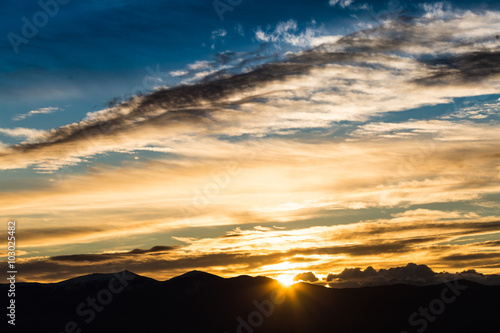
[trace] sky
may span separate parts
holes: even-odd
[[[2,1],[0,85],[0,214],[2,221],[17,220],[17,261],[22,281],[54,282],[89,273],[127,270],[161,280],[196,269],[227,277],[245,274],[305,280],[334,285],[355,278],[357,282],[404,271],[409,279],[431,271],[483,275],[500,273],[500,155],[497,148],[500,137],[500,4],[495,1],[453,1],[449,2],[337,0],[287,1],[118,0],[98,1],[44,0],[11,2]],[[1,244],[7,245],[4,228]]]

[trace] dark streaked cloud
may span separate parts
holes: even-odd
[[[357,244],[341,246],[324,247],[304,249],[293,249],[288,252],[286,256],[299,255],[336,255],[343,254],[354,257],[370,256],[392,254],[394,255],[412,252],[415,248],[415,246],[424,245],[432,242],[438,239],[437,237],[420,237],[418,238],[411,238],[394,241],[390,240],[379,240],[375,242],[366,241],[361,244]]]
[[[111,261],[119,259],[125,259],[132,256],[139,255],[155,253],[164,253],[175,249],[178,247],[170,246],[155,246],[150,249],[135,249],[128,252],[118,253],[89,254],[69,255],[57,256],[51,257],[51,260],[56,261],[62,262],[66,261],[75,262],[92,262]]]
[[[456,261],[465,262],[475,260],[491,259],[500,258],[500,253],[482,252],[484,253],[457,254],[454,254],[446,256],[445,256],[441,259],[445,260]]]
[[[420,84],[431,85],[441,84],[446,86],[450,82],[477,83],[488,77],[500,75],[500,51],[491,50],[487,52],[474,52],[458,55],[453,55],[436,59],[422,61],[428,65],[432,73],[430,76],[419,79],[415,81]]]
[[[390,284],[401,283],[423,285],[436,284],[457,279],[467,279],[476,282],[486,284],[500,284],[500,275],[486,275],[478,273],[474,270],[469,270],[458,273],[448,273],[444,272],[438,273],[434,272],[430,267],[422,264],[410,263],[403,267],[394,267],[387,269],[381,269],[377,270],[370,266],[363,270],[360,268],[347,268],[338,274],[329,273],[325,280],[330,283],[330,286],[337,287],[353,287]]]
[[[295,276],[293,280],[296,281],[300,281],[309,282],[313,283],[319,281],[319,280],[313,272],[306,272],[304,273],[300,273]]]
[[[389,280],[394,279],[403,281],[409,278],[417,280],[422,279],[426,281],[434,276],[435,274],[427,265],[418,265],[411,263],[404,267],[399,267],[387,269],[381,269],[377,271],[370,266],[363,270],[359,268],[347,268],[338,274],[329,274],[326,279],[326,281],[330,282],[336,279],[345,280],[362,280],[374,277],[383,276]]]
[[[73,237],[78,236],[84,234],[90,234],[97,233],[105,231],[105,227],[94,226],[90,227],[76,226],[71,227],[45,228],[28,228],[23,231],[23,241],[29,242],[47,238],[62,238]]]

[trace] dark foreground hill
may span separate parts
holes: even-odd
[[[285,289],[271,278],[243,276],[227,279],[196,271],[162,282],[147,278],[126,271],[114,274],[93,274],[54,284],[17,284],[16,297],[16,326],[7,325],[7,319],[3,314],[2,332],[58,333],[125,332],[220,333],[285,333],[344,332],[348,333],[391,332],[498,332],[500,321],[500,286],[486,286],[464,280],[430,286],[418,286],[398,285],[349,289],[332,289],[301,283]],[[1,295],[7,295],[7,285],[0,285]]]

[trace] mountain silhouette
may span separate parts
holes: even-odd
[[[286,288],[271,278],[243,276],[231,278],[222,278],[205,272],[193,271],[166,281],[158,281],[126,271],[112,274],[92,274],[57,283],[44,284],[36,283],[17,283],[16,288],[16,326],[12,326],[3,321],[2,325],[7,326],[7,332],[67,333],[116,332],[242,333],[339,332],[345,333],[394,332],[497,332],[500,321],[500,286],[487,286],[465,280],[457,280],[430,286],[415,286],[399,284],[387,286],[338,289],[300,283]],[[7,292],[8,285],[1,284],[0,291],[4,296]]]

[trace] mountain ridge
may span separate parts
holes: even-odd
[[[164,280],[159,280],[143,275],[138,274],[128,270],[123,270],[123,271],[104,273],[92,273],[83,275],[52,283],[36,282],[18,282],[17,284],[49,285],[66,284],[71,282],[75,283],[80,282],[87,282],[98,281],[104,279],[111,279],[117,274],[124,274],[131,275],[137,278],[156,282],[160,283],[179,280],[189,278],[218,279],[224,279],[226,280],[239,278],[244,279],[264,278],[274,280],[276,279],[265,276],[252,276],[244,274],[226,278],[210,273],[204,271],[192,270],[177,276]],[[336,287],[334,283],[327,288],[336,289],[350,289],[365,288],[396,285],[419,286],[429,286],[442,284],[444,281],[438,281],[425,284],[415,284],[410,281],[407,282],[394,279],[390,281],[379,284],[368,285],[356,287]],[[466,278],[454,279],[449,278],[449,281],[459,280],[485,286],[490,284],[483,283]],[[323,285],[306,281],[299,281],[294,284],[303,283],[324,287],[326,286]],[[0,283],[0,285],[7,285],[7,283]]]
[[[456,280],[431,286],[417,286],[401,284],[355,288],[328,288],[302,282],[286,287],[274,279],[241,275],[233,278],[223,278],[206,272],[194,271],[161,282],[127,271],[108,274],[93,274],[52,284],[24,283],[16,286],[17,321],[16,328],[21,332],[35,331],[39,332],[66,333],[68,326],[71,333],[131,332],[148,332],[289,333],[308,332],[317,333],[415,332],[427,324],[426,332],[487,332],[498,323],[497,314],[500,310],[500,286],[488,286],[465,280]],[[418,312],[423,308],[430,309],[431,322]],[[6,291],[8,285],[2,284],[0,289],[1,294]]]

